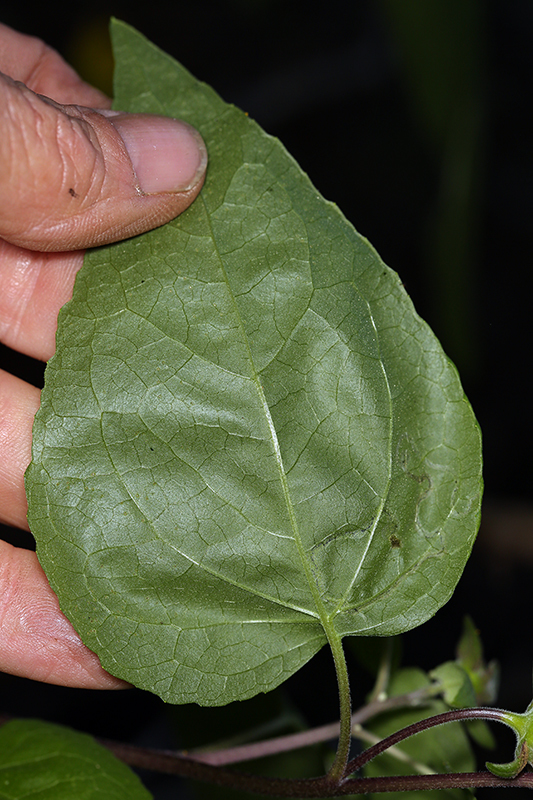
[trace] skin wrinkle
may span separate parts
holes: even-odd
[[[29,150],[26,142],[24,142],[24,146],[20,148],[19,135],[23,140],[27,133],[25,130],[17,131],[15,126],[9,126],[6,135],[5,131],[0,139],[0,157],[2,165],[5,170],[4,176],[4,180],[7,186],[13,185],[14,181],[15,163],[18,170],[23,170],[28,177],[34,174],[30,171],[28,155]],[[5,110],[4,115],[6,119],[18,119],[19,115],[19,108],[15,106],[13,95],[9,92],[4,95]],[[5,82],[15,85],[8,76],[0,75],[0,78]],[[16,152],[20,161],[16,161],[10,155]]]
[[[0,239],[0,341],[12,348],[42,361],[47,361],[53,353],[55,346],[55,334],[59,309],[71,298],[71,284],[82,263],[83,253],[44,254],[19,248]]]
[[[36,57],[34,62],[31,67],[30,71],[24,75],[23,82],[29,86],[35,86],[39,85],[39,79],[42,72],[46,73],[46,62],[50,60],[50,55],[52,55],[47,45],[42,41],[38,39],[32,39],[36,47],[40,51]]]
[[[42,226],[51,230],[61,229],[65,222],[72,224],[72,206],[75,202],[78,206],[76,216],[85,212],[87,208],[95,204],[102,190],[106,175],[105,163],[99,142],[91,126],[80,115],[80,110],[75,107],[62,107],[35,95],[23,86],[22,90],[28,112],[36,125],[30,139],[27,135],[22,148],[20,140],[11,143],[11,152],[18,154],[16,159],[10,158],[8,163],[17,161],[17,175],[36,175],[38,179],[26,194],[27,202],[31,204],[33,210],[31,227],[26,229],[32,238],[39,238]],[[71,188],[75,190],[77,197],[71,195],[68,205],[59,208],[60,217],[56,225],[50,225],[49,197],[56,197],[60,201]],[[31,129],[23,124],[25,114],[16,106],[10,114],[22,117],[20,128],[23,132]],[[53,166],[48,171],[42,170],[43,158],[41,142],[46,142],[46,162]],[[37,153],[37,162],[33,164],[27,153]],[[84,171],[81,175],[77,166],[81,162],[84,166]],[[86,169],[87,162],[92,163],[91,171]],[[46,185],[46,192],[41,190]]]
[[[6,186],[15,185],[24,187],[25,191],[22,199],[24,205],[29,204],[32,198],[38,191],[36,180],[37,175],[44,185],[48,183],[48,174],[42,170],[42,147],[38,144],[42,138],[47,142],[47,150],[50,141],[43,116],[40,112],[40,106],[35,103],[35,96],[24,85],[19,85],[16,94],[9,91],[5,92],[7,107],[6,119],[19,120],[18,124],[6,127],[10,138],[4,141],[2,157],[2,163],[11,165],[11,171],[5,180]],[[3,81],[14,88],[17,84],[3,75]],[[33,166],[31,155],[36,152],[37,164]],[[24,125],[27,116],[31,117],[32,126]],[[28,177],[33,177],[32,185],[28,186]],[[45,163],[49,163],[52,158],[48,153]],[[31,228],[35,227],[35,223],[32,219]],[[32,201],[31,206],[36,206]],[[20,219],[15,221],[20,224]],[[21,181],[23,175],[25,180]]]
[[[70,114],[80,111],[74,106],[64,108],[65,116],[57,117],[57,141],[72,139],[62,131],[62,126],[72,128],[80,144],[80,149],[86,149],[88,140],[93,148],[88,151],[92,156],[92,167],[91,172],[86,179],[86,187],[80,185],[80,174],[76,166],[78,159],[77,152],[73,152],[70,163],[66,163],[66,153],[64,148],[59,148],[59,152],[63,166],[62,192],[67,191],[71,188],[75,190],[77,197],[71,195],[73,203],[79,200],[79,213],[85,211],[88,206],[86,199],[90,198],[89,206],[95,204],[94,196],[99,197],[107,173],[106,164],[98,139],[93,129],[86,120],[78,117],[73,118]],[[84,152],[84,165],[88,162]],[[98,169],[98,164],[101,164],[101,170]],[[75,177],[70,177],[71,172]]]
[[[0,561],[0,584],[3,589],[0,595],[0,627],[4,628],[6,621],[7,615],[12,612],[13,605],[14,585],[12,578],[12,559],[4,557],[4,553]],[[0,553],[1,551],[1,542],[0,544]]]
[[[39,277],[40,270],[33,269],[32,258],[28,251],[23,251],[8,279],[7,285],[2,285],[2,296],[0,302],[0,307],[3,311],[0,315],[0,339],[3,339],[4,335],[9,332],[9,336],[16,340],[24,321],[25,314],[33,296]]]

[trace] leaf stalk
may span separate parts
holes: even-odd
[[[328,779],[334,783],[338,783],[345,774],[350,749],[352,728],[351,711],[351,698],[348,671],[341,638],[333,629],[327,631],[328,639],[332,651],[336,672],[339,695],[340,717],[340,726],[338,744],[335,759],[328,773]]]

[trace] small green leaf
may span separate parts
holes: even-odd
[[[33,462],[27,476],[29,518],[39,556],[65,613],[107,670],[172,702],[218,705],[273,689],[309,660],[328,641],[347,635],[394,635],[426,621],[449,598],[464,567],[478,527],[481,492],[481,435],[455,370],[426,324],[418,317],[399,280],[333,204],[325,202],[279,142],[127,26],[115,22],[116,106],[125,110],[162,113],[186,119],[201,131],[211,155],[206,183],[198,200],[180,218],[151,233],[89,253],[76,282],[73,299],[60,314],[56,354],[48,365],[41,407],[34,426]]]
[[[142,785],[136,775],[105,748],[95,742],[91,737],[60,726],[35,720],[13,720],[0,728],[0,800],[103,800],[149,800],[153,797]]]
[[[412,759],[413,763],[407,763],[387,753],[377,757],[365,767],[365,776],[377,776],[408,774],[416,774],[415,764],[426,768],[425,772],[461,772],[475,770],[475,761],[463,724],[454,722],[424,731],[398,745],[399,750]],[[406,708],[386,713],[378,717],[365,727],[381,738],[419,720],[447,710],[442,700],[433,699],[430,706],[422,708]],[[390,687],[390,696],[405,694],[432,685],[428,677],[419,669],[406,668],[398,671],[393,677]],[[466,790],[450,790],[443,794],[439,789],[425,791],[402,792],[386,794],[390,800],[442,800],[443,796],[457,800],[464,800],[472,795]]]
[[[458,708],[464,708],[476,706],[477,704],[475,692],[471,681],[467,671],[455,662],[446,662],[430,672],[430,677],[437,681],[442,687],[444,701],[450,706]]]
[[[523,770],[526,766],[528,762],[528,755],[529,751],[525,742],[519,742],[517,746],[517,751],[515,759],[508,763],[498,763],[486,762],[487,769],[498,777],[511,779],[517,777]]]
[[[471,617],[466,615],[463,621],[463,630],[456,649],[457,660],[466,668],[473,670],[479,667],[483,664],[483,649],[479,633]]]
[[[431,678],[441,685],[444,701],[450,706],[456,708],[465,708],[477,706],[480,702],[471,679],[471,673],[458,662],[446,662],[433,670],[429,673]],[[484,720],[478,719],[463,723],[470,736],[481,746],[490,749],[496,744],[492,731]]]
[[[457,660],[453,662],[447,662],[433,670],[430,675],[437,683],[441,685],[445,702],[452,707],[465,708],[494,702],[497,692],[499,670],[496,661],[486,665],[483,659],[483,650],[479,633],[469,616],[464,619],[463,631],[456,650]],[[464,723],[469,734],[480,746],[490,749],[497,745],[490,728],[484,720],[478,719]]]
[[[466,616],[464,622],[462,634],[457,647],[457,662],[469,675],[475,694],[477,704],[493,704],[497,696],[499,681],[499,665],[495,660],[486,665],[483,656],[483,648],[479,632],[470,617]]]

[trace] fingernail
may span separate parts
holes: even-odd
[[[144,114],[129,114],[106,111],[105,115],[118,131],[123,140],[134,169],[141,191],[146,194],[161,193],[176,193],[188,191],[198,184],[205,172],[207,161],[207,153],[205,145],[200,135],[193,127],[182,121],[166,117]]]

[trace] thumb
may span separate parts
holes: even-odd
[[[0,73],[0,236],[11,243],[29,249],[45,251],[75,250],[120,240],[156,227],[172,219],[188,207],[198,194],[203,182],[207,160],[206,150],[200,135],[186,123],[165,117],[94,110],[78,106],[63,106],[32,92],[25,86]]]

